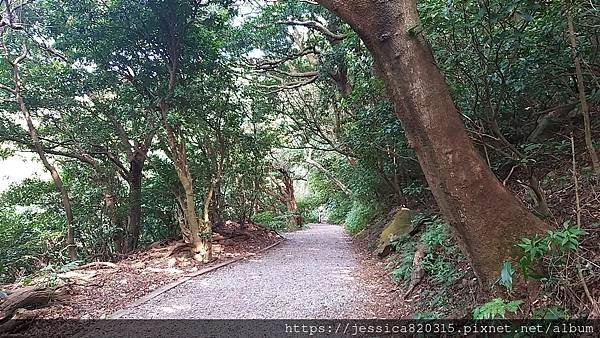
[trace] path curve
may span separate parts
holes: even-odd
[[[119,318],[144,319],[313,319],[358,318],[363,317],[368,299],[367,287],[358,279],[353,276],[360,265],[354,255],[351,240],[340,226],[325,224],[312,224],[308,229],[286,234],[286,241],[281,245],[262,254],[192,279],[134,308],[126,309]]]

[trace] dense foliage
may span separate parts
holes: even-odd
[[[308,1],[257,2],[158,0],[146,1],[14,0],[13,29],[0,28],[3,52],[0,67],[0,156],[9,157],[18,152],[45,153],[57,167],[71,202],[78,260],[111,259],[162,239],[188,237],[189,197],[200,221],[216,227],[227,220],[259,223],[278,230],[318,221],[321,212],[329,223],[344,224],[350,233],[360,233],[378,216],[397,206],[419,209],[436,209],[415,153],[406,138],[369,51],[354,32],[336,16]],[[554,224],[576,224],[570,250],[582,250],[589,258],[593,237],[585,238],[582,228],[597,227],[598,185],[583,139],[592,137],[598,149],[600,90],[600,27],[597,6],[587,1],[418,0],[422,23],[413,33],[426,36],[473,142],[497,177],[537,215]],[[55,181],[44,177],[16,183],[0,194],[0,283],[14,281],[49,264],[68,264],[66,211]],[[423,266],[435,285],[448,286],[464,276],[452,266],[459,252],[446,223],[432,216],[418,238],[400,238],[394,242],[399,255],[393,263],[393,278],[407,284],[412,270],[411,262],[417,243],[427,246]],[[476,317],[495,318],[517,311],[519,303],[496,299],[476,310]],[[581,60],[584,96],[592,117],[592,135],[584,135],[582,97],[573,56]],[[531,253],[531,240],[550,249],[551,238],[526,240],[525,260],[543,260],[547,252]],[[15,81],[20,80],[23,106],[16,101]],[[569,265],[560,258],[551,260],[550,270]],[[597,277],[599,271],[589,264],[583,272]],[[32,127],[39,138],[40,150],[31,139]],[[27,127],[25,109],[29,112],[32,126]],[[562,281],[578,278],[569,273]],[[576,40],[575,54],[569,35]]]

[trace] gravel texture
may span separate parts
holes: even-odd
[[[190,280],[134,308],[128,309],[120,318],[151,319],[305,319],[360,318],[366,315],[365,308],[369,307],[368,286],[354,276],[359,264],[353,253],[351,240],[338,225],[314,224],[308,229],[287,234],[285,242],[275,248],[255,257],[236,263]]]

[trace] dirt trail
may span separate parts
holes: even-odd
[[[369,292],[370,287],[354,276],[359,264],[354,255],[351,240],[338,225],[314,224],[309,229],[286,234],[287,241],[275,248],[258,256],[234,264],[188,281],[134,308],[130,308],[120,314],[119,318],[152,319],[225,319],[266,318],[270,319],[363,318],[368,315],[372,302]]]

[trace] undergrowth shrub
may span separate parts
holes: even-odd
[[[404,236],[401,238],[405,239],[401,245],[400,241],[395,243],[397,249],[400,244],[402,248],[398,255],[394,260],[395,261],[391,264],[397,267],[391,272],[392,278],[395,282],[400,283],[408,282],[410,278],[412,271],[412,267],[413,257],[415,252],[416,246],[416,241],[411,241],[408,236]]]
[[[531,238],[523,238],[516,244],[522,251],[519,263],[519,272],[527,279],[532,279],[542,281],[548,290],[554,290],[560,285],[578,285],[577,272],[582,273],[582,268],[578,264],[571,253],[580,249],[580,237],[587,233],[577,226],[572,225],[567,219],[561,227],[555,230],[549,230],[544,236],[536,235]],[[476,319],[489,319],[504,318],[507,311],[517,314],[518,306],[524,301],[518,300],[507,302],[500,298],[496,298],[475,308],[472,315]],[[568,317],[568,311],[554,305],[543,308],[535,309],[531,318],[536,319],[560,319]],[[512,289],[513,276],[517,271],[510,262],[504,261],[497,283],[506,288],[509,293]],[[571,289],[570,294],[577,293]]]
[[[524,302],[520,300],[507,301],[501,298],[496,298],[475,308],[473,312],[473,319],[506,319],[506,313],[509,312],[515,314],[519,311],[519,306]]]
[[[405,235],[392,240],[395,250],[398,254],[388,265],[389,268],[393,268],[392,275],[393,279],[399,283],[408,283],[413,269],[413,259],[417,244],[422,244],[425,249],[425,255],[421,263],[422,268],[424,269],[429,279],[438,285],[451,285],[464,276],[464,273],[457,269],[457,263],[465,260],[460,251],[452,236],[448,225],[437,215],[428,216],[423,214],[419,214],[413,219],[413,223],[424,222],[424,229],[420,236],[413,236]]]
[[[352,201],[347,198],[337,198],[329,201],[327,205],[326,214],[326,218],[329,223],[336,224],[342,224],[346,218],[352,207]]]
[[[563,267],[566,262],[565,254],[571,251],[575,251],[579,249],[579,245],[580,237],[586,233],[586,232],[576,226],[571,225],[570,221],[566,220],[563,224],[561,228],[554,230],[549,230],[545,236],[541,236],[537,235],[532,238],[524,238],[517,244],[522,250],[522,255],[519,261],[520,268],[526,278],[542,279],[547,280],[553,276],[552,271],[557,267]],[[533,266],[540,262],[548,271],[543,272],[546,276],[541,276],[538,272],[533,271]]]
[[[376,204],[366,204],[359,201],[355,201],[352,206],[351,210],[347,215],[344,222],[346,228],[351,234],[355,234],[360,232],[367,226],[369,222],[377,212],[377,208]]]
[[[0,210],[0,256],[0,283],[11,283],[37,270],[51,260],[61,262],[66,261],[65,253],[61,251],[64,226],[50,214],[32,212],[18,213],[11,210]]]
[[[278,231],[286,229],[288,224],[288,216],[284,214],[276,214],[271,211],[262,211],[253,216],[252,220],[256,223],[264,226],[269,229]]]

